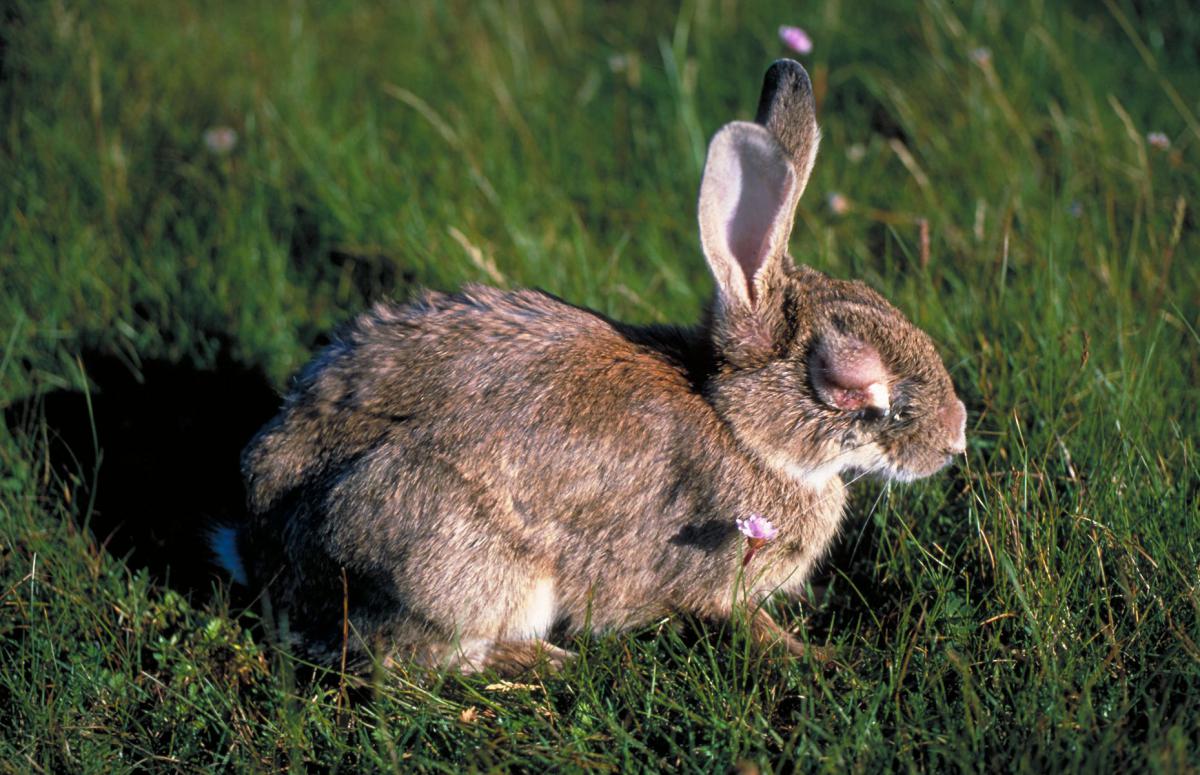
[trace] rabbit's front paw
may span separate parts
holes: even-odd
[[[801,641],[788,632],[772,618],[766,610],[760,608],[755,612],[750,624],[753,637],[760,648],[777,653],[786,653],[792,657],[810,659],[823,666],[831,665],[836,655],[835,650],[831,647],[808,644]]]

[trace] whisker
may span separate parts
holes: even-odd
[[[864,516],[860,529],[850,556],[850,563],[856,559],[857,553],[868,524],[885,493],[889,492],[891,483],[887,482],[883,488],[881,488],[871,507]]]

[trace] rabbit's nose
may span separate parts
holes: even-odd
[[[946,447],[946,453],[954,455],[964,454],[966,448],[965,427],[966,413],[964,404],[959,400],[955,399],[952,403],[944,407],[941,412],[941,419],[947,431],[951,436],[952,440]]]

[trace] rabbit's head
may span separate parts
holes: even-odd
[[[769,465],[817,485],[844,471],[874,472],[893,479],[911,480],[932,474],[965,450],[965,410],[930,339],[878,294],[860,282],[836,280],[810,268],[796,265],[786,252],[795,209],[812,170],[819,139],[811,87],[806,71],[797,63],[782,59],[768,70],[756,123],[734,122],[721,129],[710,144],[699,201],[700,239],[718,288],[711,314],[711,332],[719,369],[708,385],[709,395],[740,441]]]

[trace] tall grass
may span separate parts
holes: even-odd
[[[1200,269],[1196,209],[1200,199],[1200,18],[1185,2],[829,3],[817,6],[731,0],[619,5],[549,0],[381,4],[33,3],[6,3],[0,57],[0,343],[0,674],[0,767],[14,771],[382,769],[848,769],[1188,771],[1200,765],[1200,466]],[[624,319],[693,320],[711,289],[696,240],[695,199],[706,139],[725,121],[752,115],[764,66],[785,53],[775,34],[780,23],[804,24],[818,47],[806,60],[818,92],[824,145],[791,242],[794,256],[834,275],[866,279],[937,339],[969,411],[970,456],[958,470],[904,489],[857,483],[843,541],[805,604],[780,610],[807,639],[831,646],[835,667],[754,655],[741,628],[672,621],[576,643],[581,660],[560,675],[519,685],[397,671],[354,686],[276,650],[245,601],[214,576],[184,585],[145,557],[114,550],[132,527],[111,489],[169,528],[209,484],[190,478],[189,436],[139,451],[183,471],[170,494],[112,473],[142,437],[100,415],[117,390],[93,371],[100,360],[153,387],[148,364],[175,364],[188,375],[258,368],[279,388],[329,330],[377,297],[471,281],[537,286]],[[185,383],[164,399],[185,414],[213,398]],[[228,154],[206,148],[204,130],[228,125],[239,138]],[[54,420],[51,401],[78,395],[72,428]],[[1152,146],[1149,132],[1165,132],[1170,148]]]

